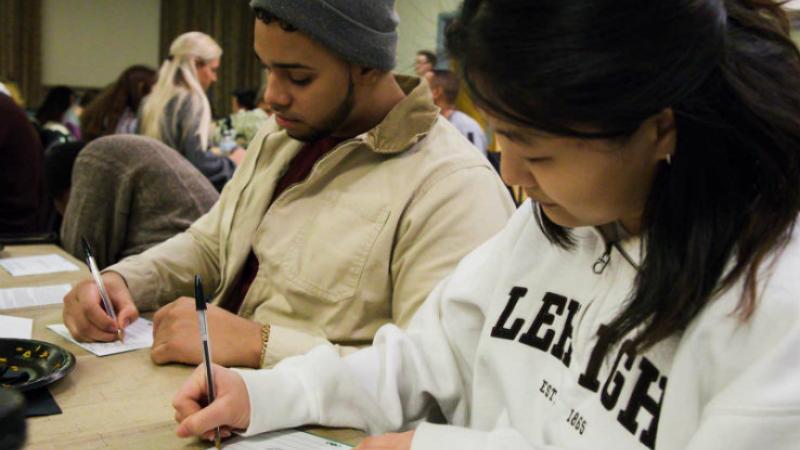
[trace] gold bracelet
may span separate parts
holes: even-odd
[[[260,358],[259,363],[259,368],[263,368],[265,364],[266,351],[270,335],[271,328],[269,324],[265,324],[261,329],[261,333],[262,345]]]

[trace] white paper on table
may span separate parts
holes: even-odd
[[[2,315],[0,315],[0,338],[31,339],[32,333],[33,320],[28,318],[24,318]]]
[[[98,342],[91,343],[79,342],[72,337],[66,327],[62,324],[49,325],[47,328],[92,353],[98,356],[104,356],[131,351],[143,348],[151,348],[153,339],[152,334],[152,322],[143,318],[139,318],[127,327],[124,334],[124,343],[118,341],[98,343]]]
[[[79,267],[58,254],[47,254],[45,255],[39,255],[19,257],[4,258],[0,259],[0,266],[13,277],[31,275],[46,274],[69,271],[79,271]]]
[[[269,432],[246,438],[236,438],[225,443],[224,448],[227,450],[321,450],[352,449],[352,447],[344,444],[319,437],[305,432],[294,430],[282,430],[284,431]],[[215,447],[209,447],[209,450],[213,450]]]
[[[58,285],[52,285],[31,287],[9,288],[0,289],[0,310],[5,309],[10,309],[62,303],[64,296],[70,291],[71,287],[69,284],[60,284]]]

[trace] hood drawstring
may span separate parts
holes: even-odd
[[[598,227],[597,229],[599,233],[603,238],[606,246],[603,254],[592,264],[592,269],[595,274],[601,275],[610,262],[611,251],[616,248],[625,261],[629,264],[636,270],[640,270],[640,266],[630,256],[621,245],[621,236],[620,229],[625,230],[616,222],[612,230],[604,230]],[[640,260],[642,248],[640,245]]]
[[[595,274],[601,275],[610,262],[610,256],[613,249],[616,248],[625,261],[629,263],[636,271],[640,270],[640,265],[636,263],[617,241],[606,241],[606,248],[602,255],[592,264],[592,269]]]
[[[602,273],[610,262],[610,256],[612,249],[612,242],[606,242],[606,248],[602,255],[596,260],[592,266],[592,269],[595,274],[602,274]]]

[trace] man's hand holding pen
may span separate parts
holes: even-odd
[[[64,298],[63,320],[71,334],[78,340],[84,342],[111,342],[118,339],[116,332],[118,327],[124,328],[140,316],[122,276],[114,272],[106,272],[101,275],[117,315],[117,324],[113,321],[103,308],[97,286],[92,279],[81,281]],[[202,363],[202,356],[198,347],[199,333],[194,298],[181,297],[158,310],[153,318],[153,331],[154,339],[150,357],[158,364],[179,363],[196,365]],[[258,367],[262,343],[261,324],[245,319],[216,306],[208,305],[207,315],[211,327],[217,331],[212,338],[212,344],[217,350],[216,361],[227,366]]]
[[[119,339],[117,329],[123,329],[139,317],[139,313],[124,281],[120,275],[114,272],[106,272],[101,275],[111,303],[116,313],[116,323],[104,309],[102,300],[97,285],[93,279],[89,279],[79,282],[64,298],[63,320],[66,326],[76,340],[84,342],[111,342]]]

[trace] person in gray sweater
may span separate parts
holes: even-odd
[[[137,254],[183,231],[213,206],[219,195],[208,179],[181,155],[155,139],[132,135],[113,135],[98,139],[82,148],[51,148],[45,156],[45,171],[49,189],[63,218],[60,235],[62,245],[66,251],[82,259],[81,236],[85,236],[93,246],[98,267],[104,268],[130,255]]]

